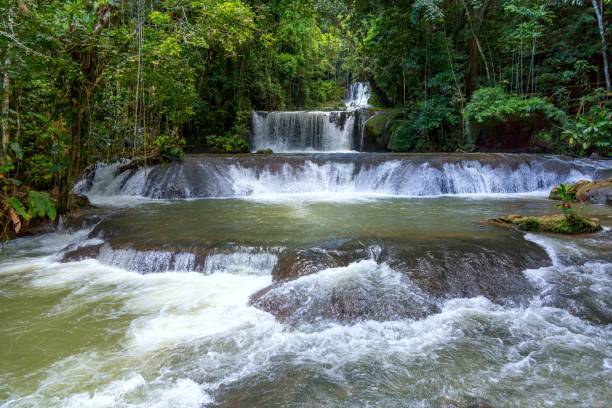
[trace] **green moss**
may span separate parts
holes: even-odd
[[[378,137],[382,136],[388,119],[388,114],[383,113],[379,113],[367,121],[365,126],[367,138],[369,139],[371,138],[375,140]]]
[[[488,221],[492,224],[502,226],[516,225],[520,231],[568,234],[573,234],[592,233],[601,231],[602,227],[597,220],[572,214],[566,215],[556,214],[558,215],[548,215],[537,217],[526,217],[518,215],[511,215]]]
[[[518,227],[520,230],[527,231],[535,232],[539,231],[541,227],[540,223],[537,218],[531,217],[530,217],[525,220],[518,223]]]

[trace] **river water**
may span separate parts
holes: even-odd
[[[610,162],[518,155],[479,156],[365,155],[277,155],[236,158],[190,156],[181,164],[141,170],[101,165],[76,187],[90,196],[98,208],[67,224],[61,232],[11,241],[1,250],[0,263],[0,407],[203,407],[372,406],[441,407],[446,406],[603,407],[611,404],[612,344],[612,210],[605,206],[587,206],[585,213],[599,218],[607,229],[595,235],[570,237],[522,233],[486,225],[478,221],[510,213],[537,214],[558,212],[545,193],[554,183],[609,175]]]

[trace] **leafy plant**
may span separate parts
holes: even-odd
[[[537,114],[541,115],[545,119],[554,123],[563,123],[566,119],[564,112],[557,108],[549,102],[540,97],[534,97],[524,98],[509,94],[501,88],[497,87],[492,87],[488,88],[482,88],[476,91],[469,102],[466,106],[463,113],[467,124],[492,125],[502,122],[528,120],[532,118]]]
[[[213,135],[207,137],[207,143],[211,152],[216,153],[241,153],[248,152],[249,148],[248,143],[242,138],[236,135],[215,136]]]
[[[606,107],[595,105],[585,114],[580,115],[575,121],[569,122],[563,133],[567,144],[570,150],[580,155],[587,155],[593,152],[597,152],[603,155],[612,156],[612,111]]]
[[[560,184],[555,191],[557,195],[561,200],[561,204],[557,204],[556,207],[560,209],[565,216],[568,223],[573,224],[579,223],[586,199],[582,199],[580,203],[575,201],[575,193],[572,189],[570,185]]]
[[[536,137],[544,131],[554,132],[566,123],[567,118],[565,113],[546,100],[540,97],[523,97],[510,94],[500,87],[490,87],[477,90],[463,111],[467,134],[471,137],[471,144],[483,143],[483,140],[477,140],[477,137],[488,137],[490,145],[499,146],[507,145],[511,148],[513,143],[519,143],[532,144]],[[510,140],[503,140],[504,136]]]
[[[15,235],[20,232],[24,223],[27,223],[33,219],[38,218],[47,219],[54,221],[57,215],[55,205],[49,193],[30,190],[27,195],[27,201],[23,194],[13,191],[14,195],[9,195],[5,187],[0,203],[0,219],[4,227],[1,232],[1,239],[6,239],[8,235],[8,229],[11,225]]]
[[[459,116],[457,110],[449,104],[448,99],[440,97],[435,97],[427,100],[414,103],[411,107],[406,110],[407,119],[400,122],[393,130],[393,141],[391,149],[395,151],[427,151],[444,148],[441,141],[459,121]]]
[[[159,153],[163,160],[168,161],[180,160],[184,154],[183,148],[185,145],[185,140],[181,137],[177,135],[169,136],[171,135],[160,135],[155,139],[154,144],[159,152]]]
[[[28,192],[28,212],[32,218],[40,217],[41,219],[46,217],[53,221],[56,217],[56,210],[53,201],[50,196],[48,192],[40,192],[32,190]]]

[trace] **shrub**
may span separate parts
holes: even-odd
[[[177,135],[160,135],[155,139],[154,143],[160,154],[162,160],[169,161],[177,160],[181,159],[184,154],[183,148],[185,145],[185,140],[181,137]]]
[[[612,156],[612,110],[604,106],[598,106],[596,105],[590,108],[588,112],[579,116],[575,121],[569,122],[563,132],[564,140],[567,146],[571,152],[584,156],[594,152],[607,156]]]
[[[480,88],[475,92],[463,112],[467,133],[470,138],[469,143],[502,148],[524,148],[533,145],[535,135],[540,134],[545,130],[553,131],[566,123],[567,119],[565,113],[543,98],[537,97],[523,97],[509,94],[501,88],[497,87]]]
[[[215,136],[213,135],[206,138],[209,149],[212,153],[244,153],[249,151],[249,147],[247,142],[239,136],[235,135]]]
[[[435,97],[427,100],[417,102],[410,106],[406,113],[406,120],[400,121],[394,126],[392,137],[391,150],[396,151],[429,151],[433,149],[437,149],[442,150],[450,146],[442,146],[442,142],[446,140],[448,135],[459,121],[458,111],[449,103],[447,98],[439,97]],[[452,146],[451,150],[458,146]]]

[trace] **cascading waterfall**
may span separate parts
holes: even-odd
[[[293,111],[253,112],[252,119],[252,127],[253,135],[251,143],[253,151],[270,149],[275,152],[339,152],[360,149],[362,145],[358,140],[355,144],[353,136],[358,125],[356,121],[357,111],[369,107],[368,102],[371,92],[367,83],[359,82],[351,85],[347,91],[347,97],[345,101],[346,111]]]
[[[142,196],[159,199],[256,196],[273,194],[322,193],[380,194],[402,196],[432,196],[448,194],[496,194],[543,192],[560,183],[600,177],[610,169],[607,162],[583,160],[564,161],[554,157],[541,157],[530,155],[474,155],[469,157],[458,155],[420,155],[366,154],[359,153],[351,155],[275,156],[249,156],[232,158],[187,156],[182,163],[150,167],[148,171],[131,169],[118,173],[118,167],[98,167],[90,176],[91,180],[80,182],[78,191],[87,194],[95,200],[110,196]]]
[[[351,84],[348,90],[348,95],[346,101],[346,110],[353,110],[365,108],[369,107],[369,100],[371,96],[371,90],[368,84],[364,82],[358,82]]]
[[[352,137],[354,130],[355,116],[352,112],[338,111],[325,112],[321,111],[297,111],[293,112],[253,112],[253,137],[252,142],[253,150],[271,149],[276,152],[323,151],[350,151],[353,147]]]

